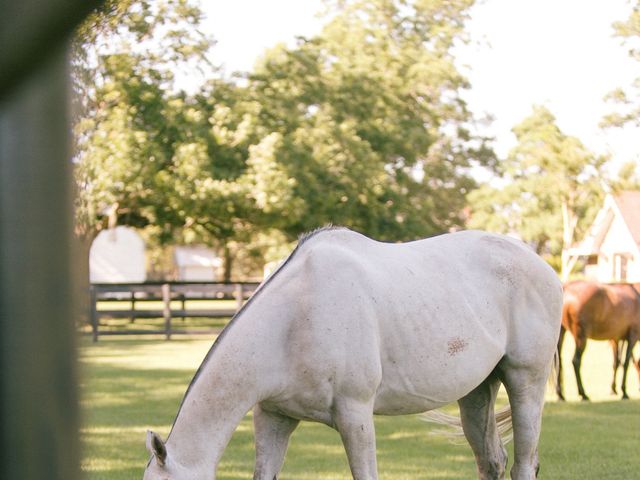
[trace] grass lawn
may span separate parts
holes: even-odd
[[[82,468],[89,480],[140,479],[148,457],[144,444],[146,429],[152,429],[166,437],[185,390],[212,342],[210,338],[162,340],[149,337],[142,339],[120,338],[102,338],[96,345],[83,338],[80,349],[82,406],[84,418],[81,434],[84,449]],[[544,415],[540,454],[542,464],[540,479],[619,479],[640,478],[640,456],[638,450],[640,435],[640,396],[636,371],[630,369],[628,387],[633,400],[621,402],[609,394],[612,359],[606,342],[590,342],[583,360],[583,377],[586,389],[593,401],[588,403],[579,402],[570,360],[574,348],[568,337],[564,347],[566,403],[555,402],[550,392]],[[376,425],[380,479],[399,480],[476,478],[473,458],[468,445],[452,445],[444,438],[428,434],[434,428],[415,417],[376,417]],[[293,435],[281,479],[351,479],[346,458],[337,433],[326,426],[303,422]],[[253,457],[253,439],[251,418],[249,414],[239,426],[219,466],[218,480],[252,479]]]

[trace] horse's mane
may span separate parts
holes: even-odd
[[[331,224],[326,225],[318,228],[305,233],[299,236],[298,243],[292,254],[300,247],[309,240],[319,234],[324,232],[338,230],[342,230],[346,228],[341,226],[335,226]]]
[[[173,423],[174,425],[179,415],[185,400],[194,384],[201,374],[216,348],[223,339],[227,333],[237,321],[242,314],[266,288],[271,282],[284,268],[294,257],[301,247],[311,239],[321,233],[329,231],[343,229],[343,227],[327,225],[300,235],[296,246],[283,262],[262,282],[247,301],[233,316],[220,333],[207,353],[191,381],[184,395]],[[171,431],[166,439],[171,435]]]

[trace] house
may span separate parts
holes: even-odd
[[[625,191],[614,195],[608,194],[605,199],[603,207],[598,213],[586,236],[578,247],[571,249],[569,253],[573,256],[586,257],[585,277],[602,282],[640,282],[640,191]]]

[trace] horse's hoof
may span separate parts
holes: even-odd
[[[588,402],[590,401],[589,397],[585,395],[586,396],[582,396],[582,401],[584,402]]]
[[[625,400],[629,400],[630,398],[627,394],[623,394],[622,398],[620,399]]]

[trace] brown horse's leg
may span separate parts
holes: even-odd
[[[563,387],[562,364],[562,359],[561,352],[565,334],[566,332],[565,328],[561,324],[560,332],[557,349],[558,353],[558,367],[557,371],[556,392],[557,396],[559,400],[564,401]]]
[[[574,356],[572,361],[578,389],[578,392],[584,401],[588,401],[589,399],[584,390],[581,378],[580,370],[581,364],[581,359],[583,354],[586,347],[586,338],[579,335],[575,337],[576,348],[575,349]]]
[[[620,365],[620,354],[622,351],[622,347],[624,343],[622,340],[619,344],[617,340],[610,340],[610,344],[612,349],[613,357],[613,376],[611,386],[611,394],[615,395],[617,394],[616,383],[616,374],[618,369]]]
[[[634,365],[636,369],[640,380],[640,356],[636,362],[633,355],[633,351],[632,350],[631,357],[631,361]]]
[[[626,390],[626,378],[627,372],[632,355],[632,351],[638,338],[638,335],[632,332],[628,335],[627,344],[627,349],[625,357],[625,361],[623,367],[623,374],[622,378],[621,389],[623,394],[622,399],[628,399],[629,397]]]

